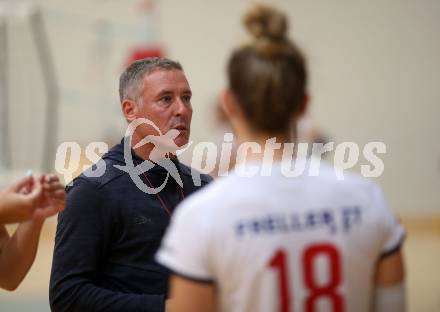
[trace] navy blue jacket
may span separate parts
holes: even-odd
[[[169,222],[169,216],[161,204],[157,195],[145,193],[139,190],[128,174],[114,167],[114,165],[125,165],[123,154],[123,144],[118,144],[102,157],[106,164],[105,175],[91,179],[83,174],[73,181],[73,185],[67,188],[67,202],[65,210],[59,214],[49,291],[50,304],[52,311],[143,311],[148,312],[164,311],[168,276],[167,271],[154,261],[154,256]],[[182,199],[182,195],[175,180],[170,176],[164,189],[158,194],[171,211]],[[194,186],[190,168],[176,161],[183,184],[183,193],[186,197],[201,187]],[[157,165],[146,172],[148,180],[156,187],[162,184],[166,176],[166,170]],[[208,175],[201,175],[201,186],[212,180]],[[133,159],[138,163],[143,161],[134,154]]]

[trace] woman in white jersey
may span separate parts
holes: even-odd
[[[287,23],[285,16],[270,7],[258,6],[245,15],[244,23],[253,37],[253,42],[233,52],[228,63],[229,88],[223,94],[223,105],[236,132],[238,142],[247,153],[246,162],[239,164],[229,176],[220,179],[190,198],[177,209],[168,232],[156,259],[173,272],[171,280],[171,306],[174,311],[281,311],[404,311],[404,275],[400,247],[404,237],[404,230],[394,218],[379,187],[367,180],[353,175],[346,175],[343,181],[338,181],[332,168],[321,165],[319,176],[309,176],[307,169],[303,175],[293,178],[286,174],[292,162],[283,160],[283,148],[276,149],[276,143],[287,143],[293,141],[296,122],[305,110],[307,103],[305,61],[299,49],[286,37]],[[274,150],[272,163],[268,162],[267,154],[268,147]]]

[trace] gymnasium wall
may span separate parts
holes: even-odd
[[[440,210],[440,146],[439,139],[440,94],[438,86],[440,79],[440,2],[435,0],[411,1],[398,0],[380,1],[308,1],[270,1],[286,11],[291,21],[290,35],[303,49],[308,59],[310,74],[311,116],[323,133],[336,142],[353,141],[361,145],[371,141],[386,142],[387,154],[383,156],[386,171],[377,180],[384,188],[394,208],[401,214],[438,214]],[[221,1],[205,0],[117,1],[67,1],[41,0],[35,2],[41,5],[46,21],[60,87],[61,97],[58,142],[75,140],[83,146],[94,140],[116,141],[125,130],[118,106],[117,79],[131,48],[141,44],[160,45],[169,57],[179,60],[183,64],[194,93],[193,101],[194,111],[192,138],[196,142],[210,139],[213,132],[212,113],[218,92],[225,84],[224,67],[231,49],[247,39],[240,23],[240,16],[252,1],[225,0]],[[45,98],[37,93],[40,85],[28,82],[27,89],[36,105]],[[137,11],[152,3],[154,7],[153,13],[146,11],[147,19]],[[16,51],[16,56],[33,58],[29,49]],[[15,69],[27,70],[25,64],[15,57]],[[20,84],[16,83],[12,86],[14,94],[20,94]],[[26,146],[16,146],[16,151],[26,151]]]
[[[440,93],[438,87],[440,79],[440,1],[297,1],[273,1],[289,15],[291,22],[291,36],[303,49],[308,58],[310,73],[311,114],[322,129],[334,142],[353,141],[362,145],[370,141],[384,141],[387,146],[387,153],[384,157],[385,171],[378,181],[384,188],[394,208],[404,214],[427,214],[440,212],[440,126]],[[205,119],[218,89],[224,85],[224,66],[231,48],[246,39],[239,22],[241,14],[251,1],[170,1],[162,1],[161,14],[161,24],[163,39],[170,47],[171,56],[180,59],[185,66],[195,92],[194,102],[198,112],[194,124],[194,136],[208,137],[203,130],[208,124]]]

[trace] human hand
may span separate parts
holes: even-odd
[[[8,187],[0,192],[0,224],[4,224],[19,223],[31,219],[36,209],[41,196],[42,196],[43,190],[41,183],[35,177],[30,176],[24,178]]]
[[[59,212],[63,210],[65,206],[66,197],[66,193],[63,186],[55,175],[50,174],[48,175],[43,175],[39,180],[42,186],[43,191],[41,197],[38,202],[33,218],[36,220],[42,221],[50,217],[55,215]]]

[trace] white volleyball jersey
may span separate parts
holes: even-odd
[[[254,312],[281,311],[370,311],[372,302],[374,267],[380,257],[397,249],[404,239],[404,230],[391,213],[380,188],[369,180],[345,173],[345,180],[337,180],[333,168],[321,166],[319,176],[284,177],[281,169],[282,163],[274,165],[270,176],[241,177],[235,172],[214,182],[182,203],[177,209],[157,256],[159,262],[177,274],[196,281],[215,282],[221,311],[245,311]]]

